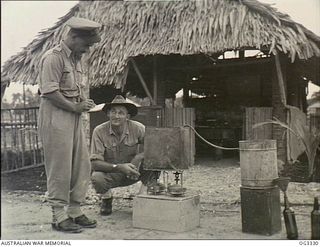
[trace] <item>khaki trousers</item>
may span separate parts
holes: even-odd
[[[38,124],[39,124],[39,133],[43,144],[45,167],[47,178],[48,200],[51,206],[59,208],[64,206],[75,207],[80,207],[80,203],[84,201],[90,178],[91,162],[90,164],[88,149],[86,142],[81,120],[81,115],[66,111],[53,105],[48,99],[42,97],[40,105]]]
[[[133,184],[139,181],[140,180],[141,181],[143,185],[148,185],[149,183],[156,182],[160,175],[160,172],[156,171],[152,171],[146,170],[143,169],[143,165],[141,165],[139,170],[140,174],[140,176],[138,180],[133,180],[129,178],[127,178],[125,174],[121,173],[107,173],[98,171],[94,171],[92,174],[91,178],[92,184],[98,194],[101,194],[103,199],[109,198],[113,196],[112,195],[111,189],[114,188],[128,186]]]

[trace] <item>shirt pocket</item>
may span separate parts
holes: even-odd
[[[71,90],[73,90],[77,89],[75,82],[74,74],[73,72],[73,68],[68,66],[65,66],[63,70],[62,78],[61,80],[61,84],[60,86],[61,90],[67,90],[65,91]]]
[[[125,153],[125,154],[127,157],[129,163],[135,156],[138,152],[138,140],[128,140],[128,141],[124,143]]]
[[[113,147],[112,144],[106,143],[104,145],[104,160],[107,162],[113,163],[115,160],[116,156],[115,151],[116,153],[116,147]]]

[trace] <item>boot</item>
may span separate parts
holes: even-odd
[[[89,219],[86,215],[83,214],[83,215],[77,217],[73,219],[74,223],[75,223],[81,226],[81,227],[88,228],[95,228],[97,224],[97,221],[93,219]]]
[[[112,198],[102,199],[101,209],[100,210],[100,214],[106,216],[106,215],[110,215],[112,212],[112,204],[113,198],[111,197]]]
[[[82,230],[81,226],[73,222],[74,221],[70,218],[67,219],[59,223],[55,222],[52,223],[52,228],[58,231],[73,233],[78,233],[82,232]]]

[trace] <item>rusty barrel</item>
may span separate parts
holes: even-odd
[[[240,158],[241,180],[241,184],[243,187],[260,188],[270,187],[274,186],[273,181],[275,179],[278,177],[277,160],[277,155],[276,140],[247,140],[245,141],[239,141]]]

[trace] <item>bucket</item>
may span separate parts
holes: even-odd
[[[277,159],[277,155],[276,140],[248,140],[244,141],[239,141],[240,158],[241,178],[241,183],[243,187],[261,188],[270,187],[274,186],[273,180],[278,178]]]

